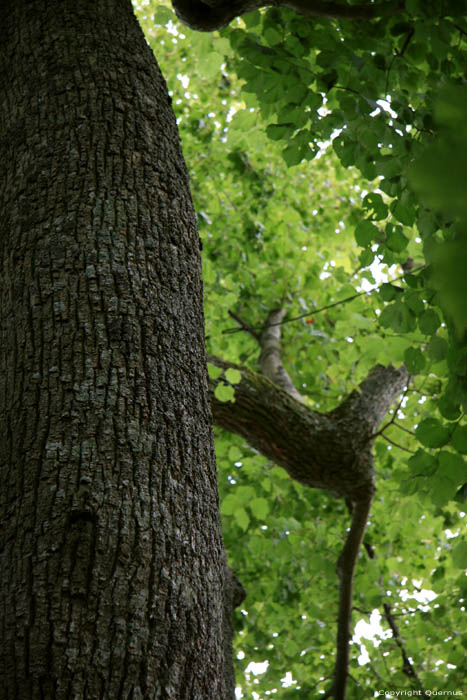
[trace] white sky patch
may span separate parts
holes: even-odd
[[[264,662],[250,662],[245,670],[245,675],[260,675],[264,674],[267,670],[269,665],[269,661],[265,660]]]
[[[177,74],[177,78],[181,83],[182,85],[185,90],[188,88],[189,82],[189,78],[187,75]]]
[[[404,601],[410,598],[415,599],[419,603],[424,606],[426,606],[422,608],[425,612],[430,609],[428,604],[437,598],[437,594],[432,591],[427,589],[423,589],[419,590],[419,585],[420,587],[422,581],[412,580],[412,584],[416,588],[410,591],[407,589],[402,589],[399,593],[400,598]],[[404,581],[401,583],[404,584]]]
[[[383,639],[388,639],[392,637],[392,631],[389,629],[384,630],[381,625],[382,616],[378,610],[374,608],[367,623],[364,619],[359,620],[355,626],[352,642],[360,646],[360,655],[358,658],[359,665],[364,665],[370,662],[370,658],[367,649],[363,640],[371,641],[374,648],[378,647]],[[410,598],[415,599],[422,607],[420,609],[427,612],[430,608],[429,603],[436,599],[437,594],[432,591],[427,589],[417,590],[421,582],[412,579],[412,584],[417,588],[409,592],[408,589],[402,589],[399,593],[400,598],[404,601]]]
[[[376,104],[380,106],[374,110],[371,114],[369,115],[373,117],[381,113],[381,111],[388,113],[393,119],[397,118],[397,113],[391,108],[390,101],[390,96],[387,96],[386,99],[380,99],[376,101]]]
[[[291,672],[286,672],[285,676],[284,677],[280,679],[283,687],[289,687],[297,683],[298,682],[294,680],[292,675]]]
[[[381,624],[381,614],[376,608],[371,613],[369,623],[363,619],[359,620],[355,626],[352,642],[360,646],[360,655],[358,658],[359,665],[364,665],[370,662],[370,658],[366,647],[362,640],[363,639],[371,641],[374,647],[378,647],[382,639],[390,638],[393,633],[389,630],[383,630]]]
[[[362,278],[360,285],[357,287],[357,291],[364,291],[368,292],[372,291],[391,278],[393,278],[397,271],[397,265],[393,265],[388,268],[387,271],[382,271],[385,265],[381,264],[379,260],[375,259],[368,269],[369,269],[372,275],[375,280],[376,284],[370,283],[368,279]]]

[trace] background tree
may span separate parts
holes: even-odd
[[[201,36],[179,27],[163,39],[170,65],[177,59],[179,81],[171,83],[186,154],[188,158],[204,248],[209,350],[216,356],[258,370],[257,339],[270,309],[288,304],[282,351],[292,378],[310,407],[330,410],[365,377],[373,363],[405,363],[413,379],[376,445],[378,489],[363,559],[356,574],[357,607],[362,616],[379,607],[387,635],[364,667],[353,656],[349,694],[364,697],[376,687],[458,689],[464,672],[461,625],[466,544],[459,529],[464,515],[465,449],[465,366],[462,262],[465,251],[461,189],[462,161],[453,155],[464,151],[462,77],[465,70],[465,24],[462,5],[411,3],[391,19],[349,23],[323,19],[307,21],[284,9],[250,14],[217,35]],[[217,446],[223,498],[224,532],[232,564],[248,590],[238,645],[245,666],[252,660],[270,660],[268,673],[249,681],[256,693],[276,691],[281,698],[328,690],[334,646],[335,562],[341,547],[345,504],[301,488],[247,447],[245,442],[219,432]],[[433,589],[439,597],[427,608],[417,601],[417,587]],[[431,180],[419,175],[429,157],[437,169]],[[290,672],[295,684],[283,689],[278,680]],[[235,386],[222,385],[221,398],[233,398]],[[440,151],[455,168],[440,170]],[[164,24],[171,16],[159,7],[156,20]],[[439,191],[453,193],[440,202]],[[279,163],[280,151],[290,170]],[[320,156],[311,166],[302,161]],[[391,276],[381,285],[382,272]]]
[[[5,700],[96,698],[225,698],[223,610],[226,572],[221,538],[205,366],[199,242],[177,130],[163,78],[137,24],[129,0],[31,1],[17,0],[1,3],[0,90],[1,366],[0,411],[1,596],[0,693]]]

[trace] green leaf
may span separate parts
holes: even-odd
[[[419,448],[414,456],[408,460],[408,465],[410,469],[415,475],[430,476],[438,469],[438,463],[435,457],[429,453]]]
[[[439,473],[448,478],[457,486],[467,480],[467,466],[464,460],[461,456],[447,450],[443,450],[438,454],[439,466],[440,464]]]
[[[281,33],[272,27],[268,27],[263,33],[263,37],[269,46],[274,46],[282,41],[282,37]]]
[[[454,430],[452,435],[451,442],[452,446],[461,454],[467,454],[467,426],[463,426],[457,425]],[[467,479],[467,473],[466,475],[466,481]]]
[[[418,324],[421,332],[426,335],[432,335],[436,332],[439,327],[441,323],[439,316],[434,309],[428,309],[421,314],[418,319]]]
[[[355,238],[358,245],[365,247],[371,244],[378,234],[378,230],[375,226],[371,221],[364,220],[357,225],[355,229]]]
[[[453,394],[453,393],[448,385],[447,390],[442,394],[438,401],[438,409],[441,415],[446,419],[452,421],[457,419],[460,415],[459,402]]]
[[[228,368],[225,372],[225,377],[227,381],[231,384],[236,384],[240,383],[242,379],[242,375],[240,371],[234,368]]]
[[[257,116],[254,112],[246,109],[236,111],[229,125],[229,129],[242,130],[247,130],[254,126],[256,122]]]
[[[198,68],[201,74],[205,77],[209,79],[214,78],[215,76],[220,74],[222,65],[225,61],[225,57],[222,55],[213,51],[206,56],[202,58],[198,61]]]
[[[432,478],[431,487],[431,501],[437,506],[442,506],[449,502],[456,495],[456,486],[449,478]]]
[[[422,314],[425,310],[425,306],[422,299],[422,294],[413,290],[409,290],[405,295],[405,302],[410,309],[418,316]]]
[[[214,393],[216,398],[221,402],[230,402],[228,401],[234,402],[235,399],[234,396],[235,393],[233,388],[223,383],[219,383],[216,387]]]
[[[236,495],[232,494],[229,494],[222,499],[221,508],[220,508],[222,515],[232,515],[239,506],[238,500]]]
[[[287,136],[291,136],[297,128],[296,124],[290,123],[282,123],[278,124],[271,124],[267,126],[266,131],[269,138],[273,140],[281,140]]]
[[[382,176],[385,178],[390,179],[400,174],[401,170],[401,164],[399,159],[392,156],[385,156],[375,163],[376,169],[377,174]]]
[[[223,372],[222,368],[220,368],[208,362],[207,366],[208,372],[209,377],[214,380],[218,378],[222,373]]]
[[[415,210],[412,208],[403,204],[399,201],[396,200],[391,206],[390,208],[393,215],[399,222],[407,226],[413,226],[415,219]]]
[[[268,501],[264,498],[255,498],[248,504],[253,514],[256,518],[260,520],[264,520],[267,516],[269,512],[269,505]]]
[[[359,256],[359,261],[362,268],[368,267],[373,262],[374,258],[374,253],[371,249],[367,249],[362,251]]]
[[[231,446],[229,450],[228,455],[229,459],[233,462],[236,462],[240,460],[243,456],[243,454],[239,448],[235,446]]]
[[[388,283],[384,283],[379,289],[380,297],[381,295],[382,300],[386,302],[393,301],[402,290],[398,287],[392,284]]]
[[[409,242],[408,238],[404,234],[401,227],[397,226],[387,226],[386,229],[387,236],[386,239],[385,244],[391,251],[399,253],[405,250]]]
[[[407,305],[401,302],[396,302],[384,308],[380,316],[380,322],[383,327],[388,327],[399,333],[408,333],[416,329],[416,320],[414,315]]]
[[[452,553],[452,560],[455,567],[462,569],[467,569],[467,541],[462,540],[453,548]]]
[[[288,167],[293,167],[291,166],[298,165],[302,161],[303,157],[303,152],[301,147],[296,144],[287,146],[282,152],[282,155],[284,160]]]
[[[427,347],[428,354],[433,361],[438,362],[446,358],[448,350],[448,344],[446,340],[438,336],[434,335],[431,339]]]
[[[174,13],[168,8],[162,5],[159,5],[156,10],[153,16],[153,20],[156,25],[164,26],[170,21],[174,21]]]
[[[426,418],[417,427],[415,432],[418,439],[424,446],[432,448],[438,448],[446,444],[450,438],[450,432],[448,428],[440,423],[439,419],[433,418]]]
[[[250,519],[246,511],[243,507],[240,507],[235,510],[233,514],[236,522],[243,531],[247,531],[250,521]]]
[[[425,366],[425,359],[423,354],[419,348],[408,347],[404,354],[404,362],[410,375],[415,375],[421,373]]]

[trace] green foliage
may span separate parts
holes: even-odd
[[[341,22],[318,18],[309,21],[284,8],[251,13],[218,34],[197,34],[175,23],[174,14],[162,4],[150,2],[139,9],[140,19],[170,87],[189,172],[203,250],[207,346],[211,353],[257,370],[258,347],[252,335],[240,331],[227,311],[233,310],[258,331],[271,307],[287,303],[289,322],[283,325],[283,358],[297,387],[316,410],[331,410],[364,378],[374,363],[406,364],[412,377],[402,402],[375,445],[378,492],[366,540],[376,550],[375,562],[362,553],[357,566],[354,622],[390,600],[409,656],[414,659],[423,687],[436,691],[461,689],[465,674],[463,604],[466,594],[467,545],[463,536],[467,496],[467,427],[464,416],[467,406],[467,216],[465,192],[467,151],[465,74],[467,70],[465,2],[407,0],[405,13],[369,22]],[[334,653],[337,598],[335,566],[348,516],[343,502],[295,483],[237,437],[216,430],[216,447],[224,534],[230,562],[249,594],[237,614],[238,671],[244,671],[250,662],[270,661],[268,670],[260,676],[237,674],[245,697],[308,698],[326,690]],[[371,664],[358,665],[359,646],[353,642],[349,697],[371,697],[376,686],[411,690],[394,638],[384,634],[377,648],[366,642]],[[238,372],[208,366],[219,400],[234,401]],[[417,589],[431,589],[438,597],[426,605],[417,600]],[[288,687],[280,681],[288,672],[295,682]]]

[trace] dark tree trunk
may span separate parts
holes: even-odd
[[[204,360],[199,248],[187,177],[165,84],[127,0],[3,0],[0,9],[0,239],[1,261],[0,439],[1,575],[0,671],[1,695],[5,700],[217,699],[226,697],[224,686],[223,581],[226,569],[218,515],[217,491]]]

